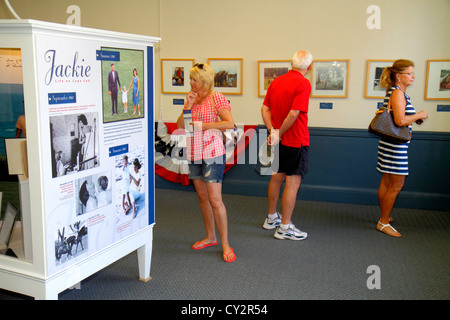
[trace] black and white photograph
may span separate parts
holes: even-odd
[[[78,221],[74,223],[57,230],[57,239],[55,242],[55,259],[56,265],[62,264],[75,257],[87,251],[88,247],[88,229],[85,221]]]
[[[52,158],[52,177],[54,178],[77,172],[94,168],[99,166],[99,146],[98,123],[98,113],[82,113],[80,114],[75,114],[50,117],[51,146]]]
[[[88,176],[75,181],[76,199],[76,214],[81,215],[95,210],[99,208],[103,207],[112,203],[112,187],[111,172],[109,171]]]

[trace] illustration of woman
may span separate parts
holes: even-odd
[[[133,70],[133,76],[132,81],[129,88],[130,90],[132,86],[133,88],[133,96],[132,94],[133,100],[134,110],[133,115],[136,114],[136,107],[138,111],[138,115],[140,115],[139,98],[139,90],[140,84],[137,70],[135,67]]]
[[[134,204],[133,210],[133,218],[136,216],[138,207],[137,201],[141,198],[141,189],[142,175],[140,171],[141,165],[138,159],[136,157],[133,163],[133,170],[130,170],[130,185],[129,189],[131,200]]]
[[[125,155],[122,160],[122,165],[123,163],[122,170],[122,182],[123,180],[122,191],[123,196],[122,199],[122,206],[125,214],[127,214],[130,209],[131,201],[129,195],[130,176],[129,172],[128,157]]]

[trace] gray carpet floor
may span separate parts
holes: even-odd
[[[238,258],[234,263],[224,263],[220,245],[195,251],[190,248],[194,242],[204,237],[204,230],[196,194],[192,192],[156,189],[156,222],[154,233],[151,273],[152,280],[146,283],[137,280],[138,274],[137,253],[132,253],[83,281],[78,288],[66,290],[59,295],[59,300],[299,300],[386,300],[390,299],[409,300],[448,300],[450,296],[450,212],[440,212],[394,208],[394,226],[403,234],[403,238],[392,238],[374,229],[380,213],[376,206],[370,206],[306,201],[298,200],[292,220],[302,230],[308,232],[308,239],[301,241],[278,240],[273,237],[273,231],[264,230],[262,226],[267,212],[267,202],[265,197],[252,197],[224,194],[224,201],[228,213],[230,242]],[[381,289],[368,289],[367,282],[372,273],[368,269],[372,265],[379,266]],[[28,299],[23,296],[0,290],[0,300]]]

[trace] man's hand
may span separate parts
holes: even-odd
[[[276,146],[280,141],[281,139],[279,135],[279,130],[277,129],[271,129],[270,132],[270,134],[267,140],[266,140],[268,145],[272,146]]]

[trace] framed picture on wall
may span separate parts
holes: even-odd
[[[386,89],[380,86],[380,79],[381,75],[386,67],[391,66],[395,60],[368,60],[367,69],[366,83],[365,90],[365,98],[375,98],[379,99],[385,97]]]
[[[427,72],[425,92],[424,100],[450,100],[450,60],[428,60],[427,67]]]
[[[349,60],[314,60],[312,65],[311,74],[311,82],[312,88],[311,97],[345,98],[348,96],[348,80]]]
[[[187,94],[190,90],[189,74],[189,70],[193,67],[195,60],[193,59],[161,59],[162,93],[173,94]]]
[[[259,60],[258,63],[258,97],[265,97],[268,88],[271,82],[276,78],[287,73],[291,68],[291,60]]]
[[[242,90],[243,84],[242,85],[243,73],[243,58],[235,58],[231,59],[223,58],[208,58],[208,64],[213,68],[215,76],[214,77],[214,90],[224,94],[233,94],[237,95],[242,94]]]

